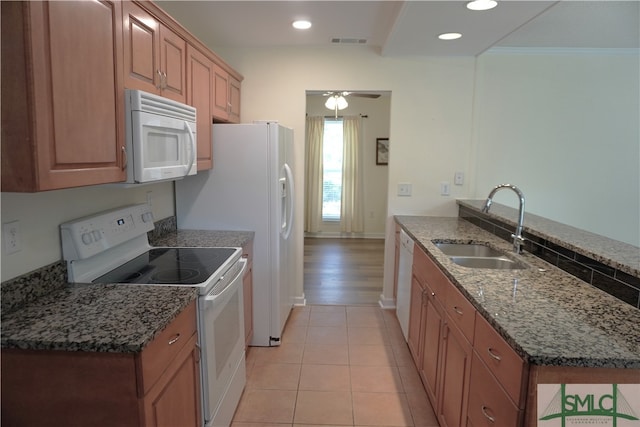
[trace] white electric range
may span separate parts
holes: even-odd
[[[190,286],[198,289],[198,339],[201,352],[201,371],[203,426],[229,426],[246,382],[242,280],[246,262],[241,256],[242,248],[218,247],[150,247],[146,233],[154,228],[152,209],[148,204],[139,204],[120,208],[77,219],[60,225],[63,257],[67,262],[69,281],[79,283],[112,283],[142,286]]]

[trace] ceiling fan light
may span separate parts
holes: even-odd
[[[467,8],[471,10],[478,11],[488,10],[493,8],[497,6],[497,1],[493,0],[473,0],[475,1],[468,2],[466,6]]]
[[[344,97],[343,96],[339,96],[336,100],[337,108],[340,110],[342,110],[348,107],[348,103]]]
[[[336,96],[331,96],[326,100],[325,105],[325,107],[331,110],[334,110],[336,107],[337,103]]]

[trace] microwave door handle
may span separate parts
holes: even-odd
[[[185,128],[189,135],[191,142],[191,150],[190,162],[188,166],[186,168],[185,174],[188,174],[192,167],[195,161],[196,157],[196,143],[195,138],[191,129],[188,122],[184,120]]]

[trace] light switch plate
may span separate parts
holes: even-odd
[[[397,192],[398,196],[411,196],[412,188],[412,184],[408,183],[399,183],[398,186]]]

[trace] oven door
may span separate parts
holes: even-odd
[[[135,182],[144,182],[176,178],[195,174],[197,169],[196,161],[197,147],[195,129],[195,122],[139,111],[132,111],[132,132],[134,175]]]
[[[201,296],[199,300],[200,343],[202,355],[203,414],[206,426],[229,426],[245,385],[246,377],[244,346],[243,290],[242,279],[246,264],[246,259],[238,260],[240,268],[231,267],[233,276],[222,289],[213,289],[209,294]]]

